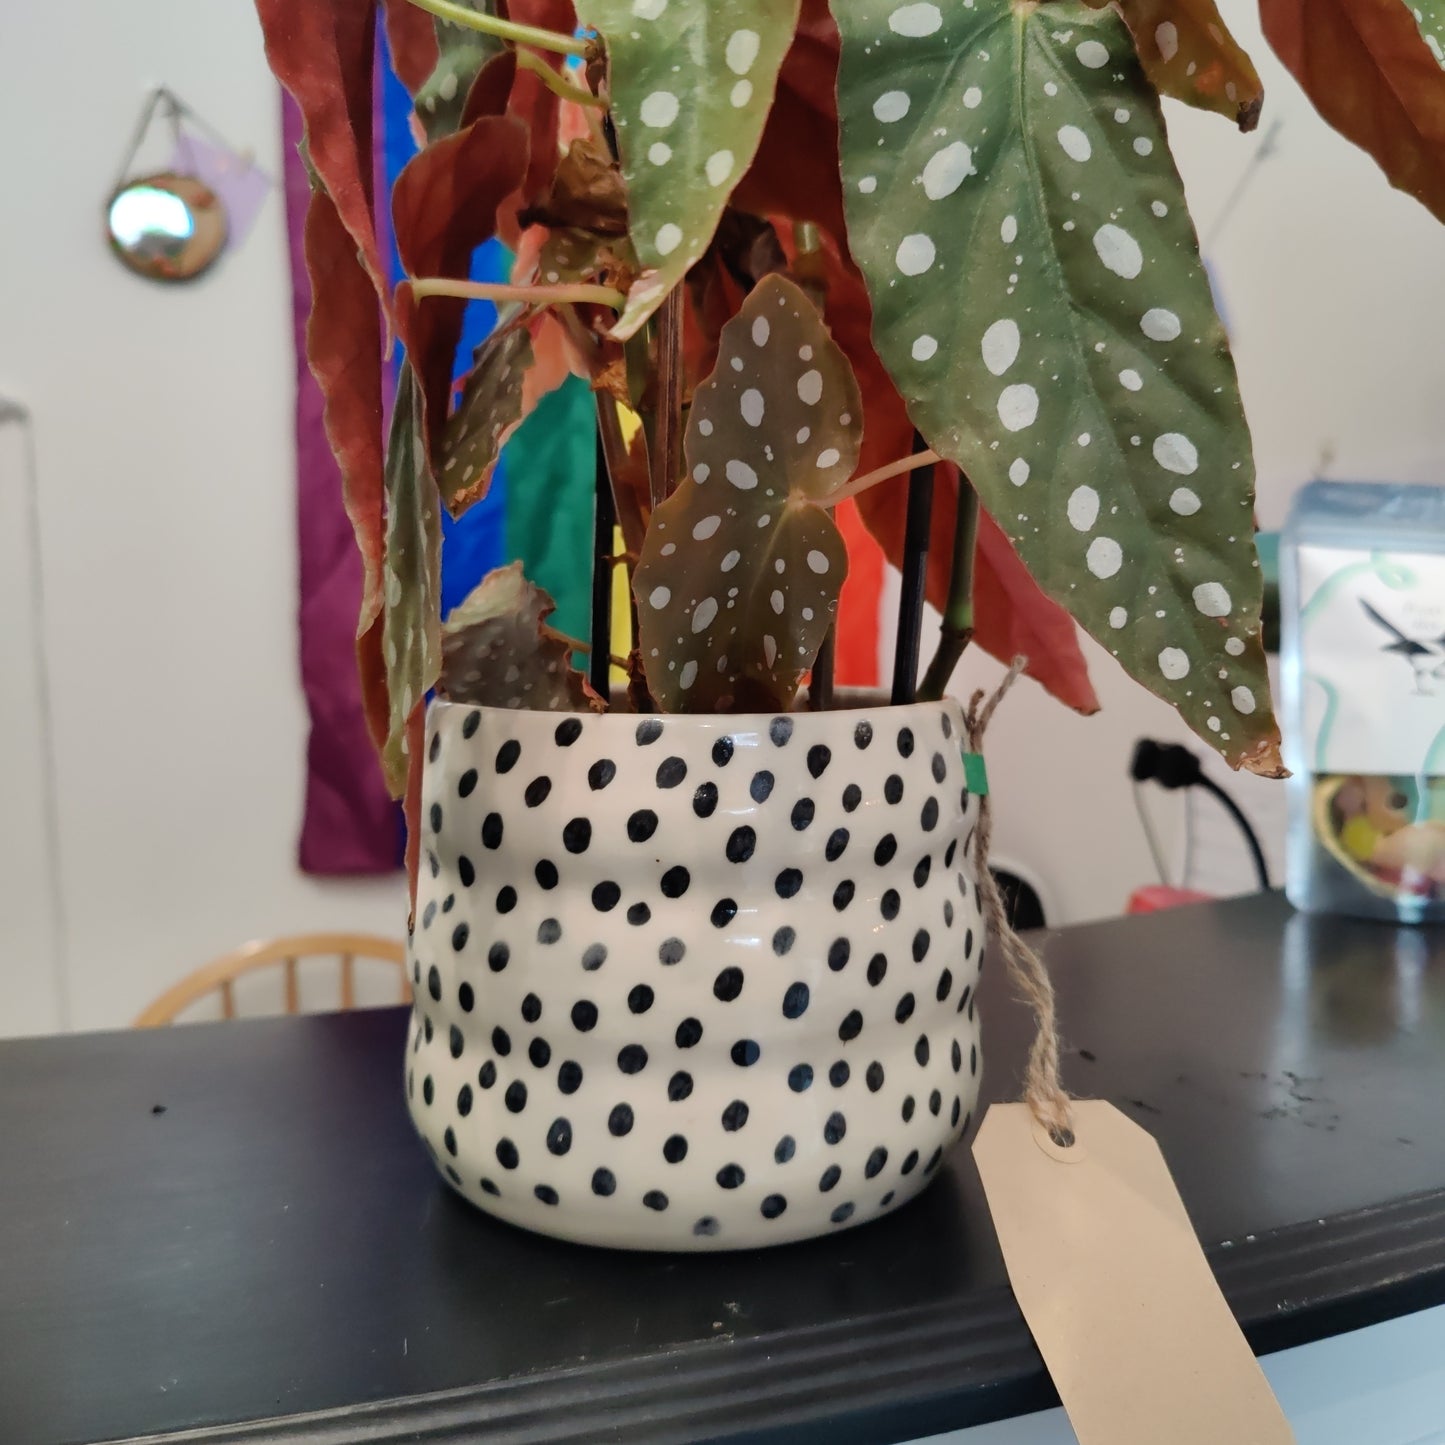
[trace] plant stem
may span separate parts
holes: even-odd
[[[591,284],[525,285],[463,281],[444,278],[423,278],[409,282],[415,298],[445,297],[498,302],[518,302],[551,305],[571,303],[589,303],[602,305],[620,311],[625,303],[625,295],[614,288]]]
[[[441,19],[463,27],[490,34],[500,39],[569,55],[581,56],[587,54],[587,42],[561,33],[500,19],[451,0],[410,0],[413,4]]]
[[[979,510],[977,493],[960,467],[955,530],[949,586],[938,646],[918,690],[919,701],[932,701],[942,698],[958,662],[972,639],[974,628],[973,586]]]
[[[579,105],[602,109],[606,107],[606,102],[592,92],[572,84],[538,56],[527,50],[517,50],[516,55],[517,68],[534,73],[547,88],[560,97]]]
[[[930,466],[941,460],[934,450],[926,450],[902,458],[852,480],[823,501],[825,506],[832,507],[843,501],[856,496],[878,484],[920,467]]]

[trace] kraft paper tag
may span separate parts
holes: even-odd
[[[1291,1445],[1295,1437],[1215,1281],[1158,1146],[1152,1137],[1105,1101],[1072,1101],[1076,1142],[1065,1150],[1054,1143],[1024,1103],[991,1106],[972,1147],[1016,1297],[1081,1445]]]

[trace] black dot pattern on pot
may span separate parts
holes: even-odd
[[[852,1226],[904,1202],[930,1179],[973,1121],[981,1060],[974,998],[984,935],[967,843],[974,819],[960,758],[961,722],[951,704],[847,713],[728,718],[564,716],[434,705],[422,794],[426,841],[410,963],[417,989],[406,1085],[412,1115],[452,1188],[520,1225],[623,1246],[692,1249],[770,1243]]]

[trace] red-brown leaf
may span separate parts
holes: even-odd
[[[559,98],[528,70],[517,69],[507,112],[526,126],[530,147],[525,175],[516,195],[508,199],[497,232],[508,246],[515,250],[521,233],[515,217],[517,212],[540,201],[550,188],[559,157]],[[506,12],[512,21],[570,35],[577,25],[572,0],[511,0]],[[544,55],[540,58],[550,65],[553,58]]]
[[[488,61],[478,72],[467,94],[461,117],[460,128],[464,128],[486,116],[500,116],[506,113],[517,70],[515,51],[508,50]]]
[[[1259,0],[1265,36],[1309,96],[1323,118],[1380,163],[1391,183],[1420,200],[1436,217],[1445,221],[1445,72],[1430,51],[1405,0]]]
[[[385,303],[387,283],[373,222],[372,94],[376,16],[376,0],[256,0],[268,61],[279,82],[294,96],[304,118],[309,159],[361,255],[374,287]]]
[[[312,192],[304,229],[304,250],[313,296],[307,334],[308,359],[323,396],[326,433],[342,474],[343,499],[364,563],[363,597],[357,635],[364,634],[380,614],[382,595],[383,499],[382,329],[377,295],[359,259],[357,249],[329,194]]]
[[[1245,132],[1255,129],[1263,102],[1263,88],[1251,59],[1228,31],[1213,0],[1118,0],[1117,8],[1127,24],[1146,75],[1161,93],[1230,118]],[[1110,0],[1085,0],[1093,8],[1104,8]]]
[[[466,278],[474,249],[494,234],[499,205],[518,186],[526,161],[526,140],[518,124],[505,117],[483,117],[467,128],[431,144],[409,162],[398,177],[393,190],[393,225],[400,258],[409,277]],[[436,453],[444,425],[465,300],[439,297],[417,302],[407,281],[400,284],[397,295],[397,326],[421,386],[428,452]]]
[[[754,161],[734,192],[733,205],[748,212],[818,223],[836,237],[845,234],[838,155],[838,129],[835,91],[839,49],[838,33],[825,0],[803,0],[798,28],[780,71],[775,97]]]
[[[438,61],[439,50],[434,23],[430,14],[406,0],[384,0],[384,22],[392,69],[411,95],[415,95],[433,71]]]

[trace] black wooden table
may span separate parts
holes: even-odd
[[[1008,1288],[970,1158],[962,1149],[923,1197],[891,1218],[826,1240],[756,1254],[673,1257],[598,1252],[526,1235],[474,1212],[439,1183],[403,1112],[403,1012],[372,1012],[0,1044],[0,1440],[36,1445],[145,1436],[210,1441],[896,1441],[1044,1407],[1056,1401]],[[1445,1301],[1445,934],[1294,916],[1276,895],[1067,930],[1048,942],[1068,1046],[1066,1081],[1075,1092],[1111,1099],[1159,1137],[1226,1293],[1257,1351],[1272,1351]],[[1010,1096],[1031,1025],[996,972],[985,984],[988,1097]]]

